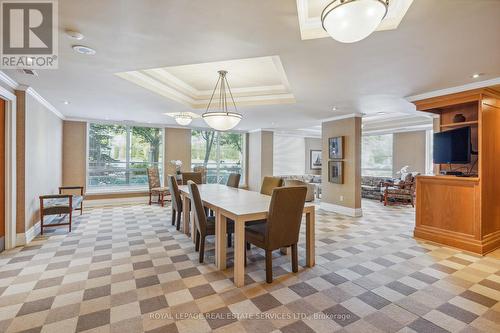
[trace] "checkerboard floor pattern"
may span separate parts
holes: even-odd
[[[351,218],[318,210],[316,227],[317,265],[311,269],[300,268],[299,273],[292,275],[289,257],[276,252],[273,263],[275,282],[269,285],[265,283],[264,256],[261,250],[252,247],[246,271],[246,287],[236,289],[232,283],[232,254],[228,254],[229,270],[218,272],[214,265],[213,239],[208,243],[209,249],[205,264],[198,264],[192,241],[170,225],[170,209],[156,206],[136,205],[93,209],[76,218],[75,230],[68,234],[66,228],[53,229],[27,246],[2,253],[0,257],[0,332],[202,332],[334,332],[500,332],[500,251],[481,257],[415,240],[411,237],[415,211],[406,207],[385,207],[374,201],[365,201],[363,218]],[[304,265],[304,233],[301,234],[300,264]]]

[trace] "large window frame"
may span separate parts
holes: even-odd
[[[247,168],[246,155],[246,134],[242,132],[230,131],[222,132],[203,129],[191,129],[191,147],[193,150],[193,138],[195,131],[210,133],[214,133],[213,149],[215,154],[214,158],[215,158],[214,162],[200,163],[191,162],[191,168],[194,168],[198,166],[202,166],[207,167],[207,183],[225,183],[228,173],[223,171],[238,171],[241,175],[240,182],[240,186],[245,186],[246,182],[246,172]],[[241,149],[240,154],[240,164],[239,168],[234,167],[230,168],[223,167],[225,163],[225,159],[223,159],[221,148],[221,137],[225,135],[237,135],[241,136],[241,140],[240,145]],[[212,156],[212,150],[209,155]],[[193,151],[191,154],[193,160]]]
[[[368,134],[362,136],[362,163],[361,172],[362,176],[381,177],[392,178],[394,170],[394,133],[384,133],[382,134]],[[365,139],[369,137],[391,137],[389,148],[391,152],[390,156],[382,156],[382,158],[390,159],[390,163],[387,164],[390,165],[390,168],[383,168],[365,167],[365,160],[366,157],[365,152]]]
[[[86,162],[86,182],[87,192],[92,193],[108,193],[128,191],[132,192],[137,191],[143,191],[149,188],[147,177],[146,168],[152,166],[158,168],[160,177],[162,180],[164,165],[164,158],[165,132],[163,128],[159,126],[153,126],[133,125],[121,123],[101,122],[87,122],[87,129]],[[125,161],[121,161],[113,162],[113,164],[125,164],[125,168],[104,168],[100,169],[91,167],[90,152],[90,131],[92,125],[115,126],[120,126],[124,128],[125,141]],[[158,149],[159,151],[159,157],[157,162],[143,161],[132,161],[132,151],[133,147],[132,136],[133,128],[149,128],[158,129],[161,137]],[[125,172],[126,184],[120,184],[98,186],[91,184],[92,172],[100,172],[104,173],[111,170]],[[142,173],[142,177],[146,181],[138,184],[130,184],[131,172]],[[147,165],[143,168],[133,168],[133,165],[143,165]]]

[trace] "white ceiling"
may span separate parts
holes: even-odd
[[[411,114],[415,109],[404,97],[474,82],[470,76],[474,73],[484,73],[479,81],[500,77],[500,1],[486,0],[415,0],[396,30],[376,32],[363,41],[352,44],[341,44],[329,38],[301,40],[296,2],[292,0],[271,1],[267,0],[156,1],[116,0],[65,0],[59,2],[61,30],[69,28],[82,32],[86,37],[81,43],[97,49],[97,55],[90,57],[74,53],[70,46],[75,43],[61,32],[59,38],[59,70],[39,71],[38,78],[26,76],[15,71],[5,71],[18,82],[32,86],[68,118],[123,120],[160,124],[173,124],[175,120],[163,114],[167,112],[192,111],[190,107],[157,94],[117,77],[114,73],[150,68],[160,68],[269,56],[279,56],[297,103],[291,104],[241,107],[244,118],[238,128],[242,130],[261,128],[295,129],[317,126],[322,119],[357,112],[374,115],[379,112]],[[203,120],[193,121],[193,126],[204,126]],[[62,104],[64,100],[71,101],[69,105]]]

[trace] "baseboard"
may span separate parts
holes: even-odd
[[[125,204],[147,204],[149,201],[149,197],[142,196],[138,197],[116,198],[101,199],[89,200],[84,200],[83,205],[85,213],[85,207],[96,208],[94,207],[113,206],[117,206]]]
[[[320,203],[320,208],[327,211],[349,216],[352,217],[361,217],[362,215],[362,208],[352,208],[334,204],[323,202]]]
[[[42,223],[38,222],[36,224],[29,229],[24,233],[18,233],[16,236],[16,246],[23,246],[30,243],[39,233],[40,235],[41,228],[41,224]]]

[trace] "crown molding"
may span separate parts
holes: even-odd
[[[53,113],[62,120],[66,119],[64,115],[60,112],[49,102],[44,98],[33,88],[26,85],[17,83],[16,81],[11,78],[4,72],[0,70],[0,82],[2,82],[11,88],[11,89],[16,90],[24,91],[34,98],[36,100],[46,108]]]
[[[355,117],[361,118],[365,115],[361,113],[349,113],[351,114],[342,115],[334,117],[326,118],[321,120],[321,123],[332,121],[340,120],[350,118],[357,118]]]
[[[477,89],[486,88],[491,86],[500,85],[500,77],[492,79],[483,81],[475,82],[463,85],[432,91],[412,96],[406,97],[406,101],[413,102],[430,98],[452,94]]]

